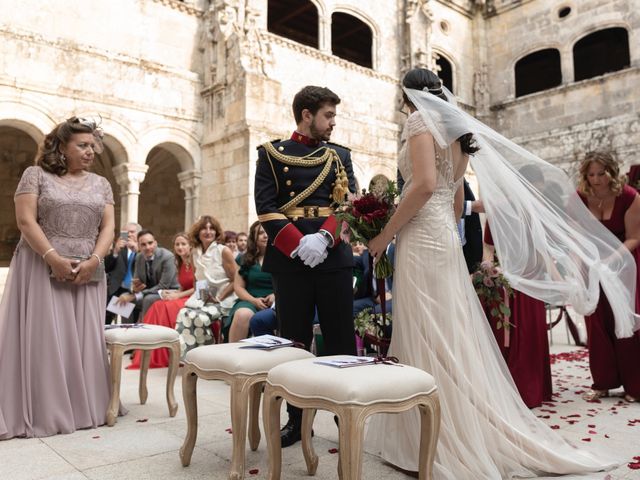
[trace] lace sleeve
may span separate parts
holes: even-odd
[[[407,127],[408,137],[414,136],[429,132],[429,130],[426,125],[421,115],[417,110],[409,115],[407,122]]]
[[[105,204],[109,204],[113,205],[115,204],[111,185],[105,177],[100,177],[100,180],[103,192],[103,196],[105,203]]]
[[[39,195],[40,191],[40,178],[39,171],[40,173],[40,168],[36,166],[30,166],[25,170],[17,187],[14,197],[23,194],[34,194]]]

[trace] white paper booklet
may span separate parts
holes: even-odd
[[[267,349],[267,350],[284,347],[290,346],[294,345],[292,341],[287,339],[271,335],[266,334],[241,340],[240,342],[245,343],[241,348],[248,348]]]
[[[361,356],[350,356],[347,355],[343,356],[337,356],[330,359],[323,359],[321,357],[313,363],[324,365],[340,368],[352,367],[356,366],[372,364],[375,362],[375,358],[371,357]]]
[[[112,296],[110,301],[107,306],[107,310],[115,314],[125,318],[129,318],[135,307],[135,303],[128,302],[124,304],[117,304],[118,298],[117,296]]]

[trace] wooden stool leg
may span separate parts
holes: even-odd
[[[106,415],[106,421],[108,426],[113,426],[116,422],[120,401],[120,388],[122,368],[122,358],[124,351],[124,346],[120,345],[109,345],[110,357],[111,396]]]
[[[166,396],[170,417],[174,417],[176,414],[179,407],[174,395],[174,387],[178,369],[179,368],[180,346],[179,341],[175,341],[169,349],[169,364],[167,376],[166,392]]]
[[[426,403],[419,406],[419,410],[421,417],[421,429],[419,457],[419,480],[431,480],[440,427],[440,405],[437,392],[431,394]]]
[[[262,389],[264,385],[264,382],[258,382],[251,387],[249,401],[249,424],[248,437],[251,450],[256,451],[259,445],[260,440],[259,417],[260,398],[262,393]]]
[[[139,382],[139,392],[140,404],[144,405],[148,397],[147,382],[147,376],[150,360],[151,350],[141,350],[142,354],[141,355],[140,371]]]
[[[247,387],[248,381],[246,377],[238,376],[232,380],[230,387],[231,393],[230,399],[233,445],[231,467],[229,477],[230,480],[242,480],[244,477],[245,463],[245,452],[247,436],[247,419],[250,387]]]
[[[314,420],[316,413],[316,409],[308,408],[304,408],[302,416],[302,423],[301,432],[303,453],[307,467],[308,475],[315,475],[318,465],[318,457],[314,450],[312,440],[312,429]]]
[[[282,460],[281,455],[280,424],[280,412],[282,401],[282,397],[278,397],[274,395],[270,386],[266,383],[263,395],[263,423],[267,444],[267,448],[269,464],[269,469],[268,480],[280,480],[281,472],[281,464]]]
[[[182,446],[179,453],[183,467],[189,466],[196,440],[198,427],[197,397],[196,392],[198,378],[195,372],[186,370],[183,374],[182,381],[183,398],[187,420],[187,432]]]
[[[364,423],[358,419],[361,408],[355,407],[348,407],[338,410],[339,424],[339,462],[341,469],[341,478],[348,480],[361,480],[363,441],[363,429]]]

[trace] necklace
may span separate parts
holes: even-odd
[[[593,196],[595,199],[599,201],[597,208],[602,209],[604,202],[610,198],[610,194],[608,192],[604,197],[600,197],[594,193]]]

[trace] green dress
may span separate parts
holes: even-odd
[[[264,297],[274,292],[272,282],[272,278],[271,274],[267,272],[263,272],[259,263],[250,266],[246,266],[242,264],[244,256],[239,256],[236,261],[240,267],[239,273],[245,281],[245,288],[252,296],[257,298]],[[230,311],[225,324],[225,328],[230,327],[234,315],[237,309],[242,308],[246,308],[251,309],[254,313],[258,311],[253,304],[247,301],[238,299]]]

